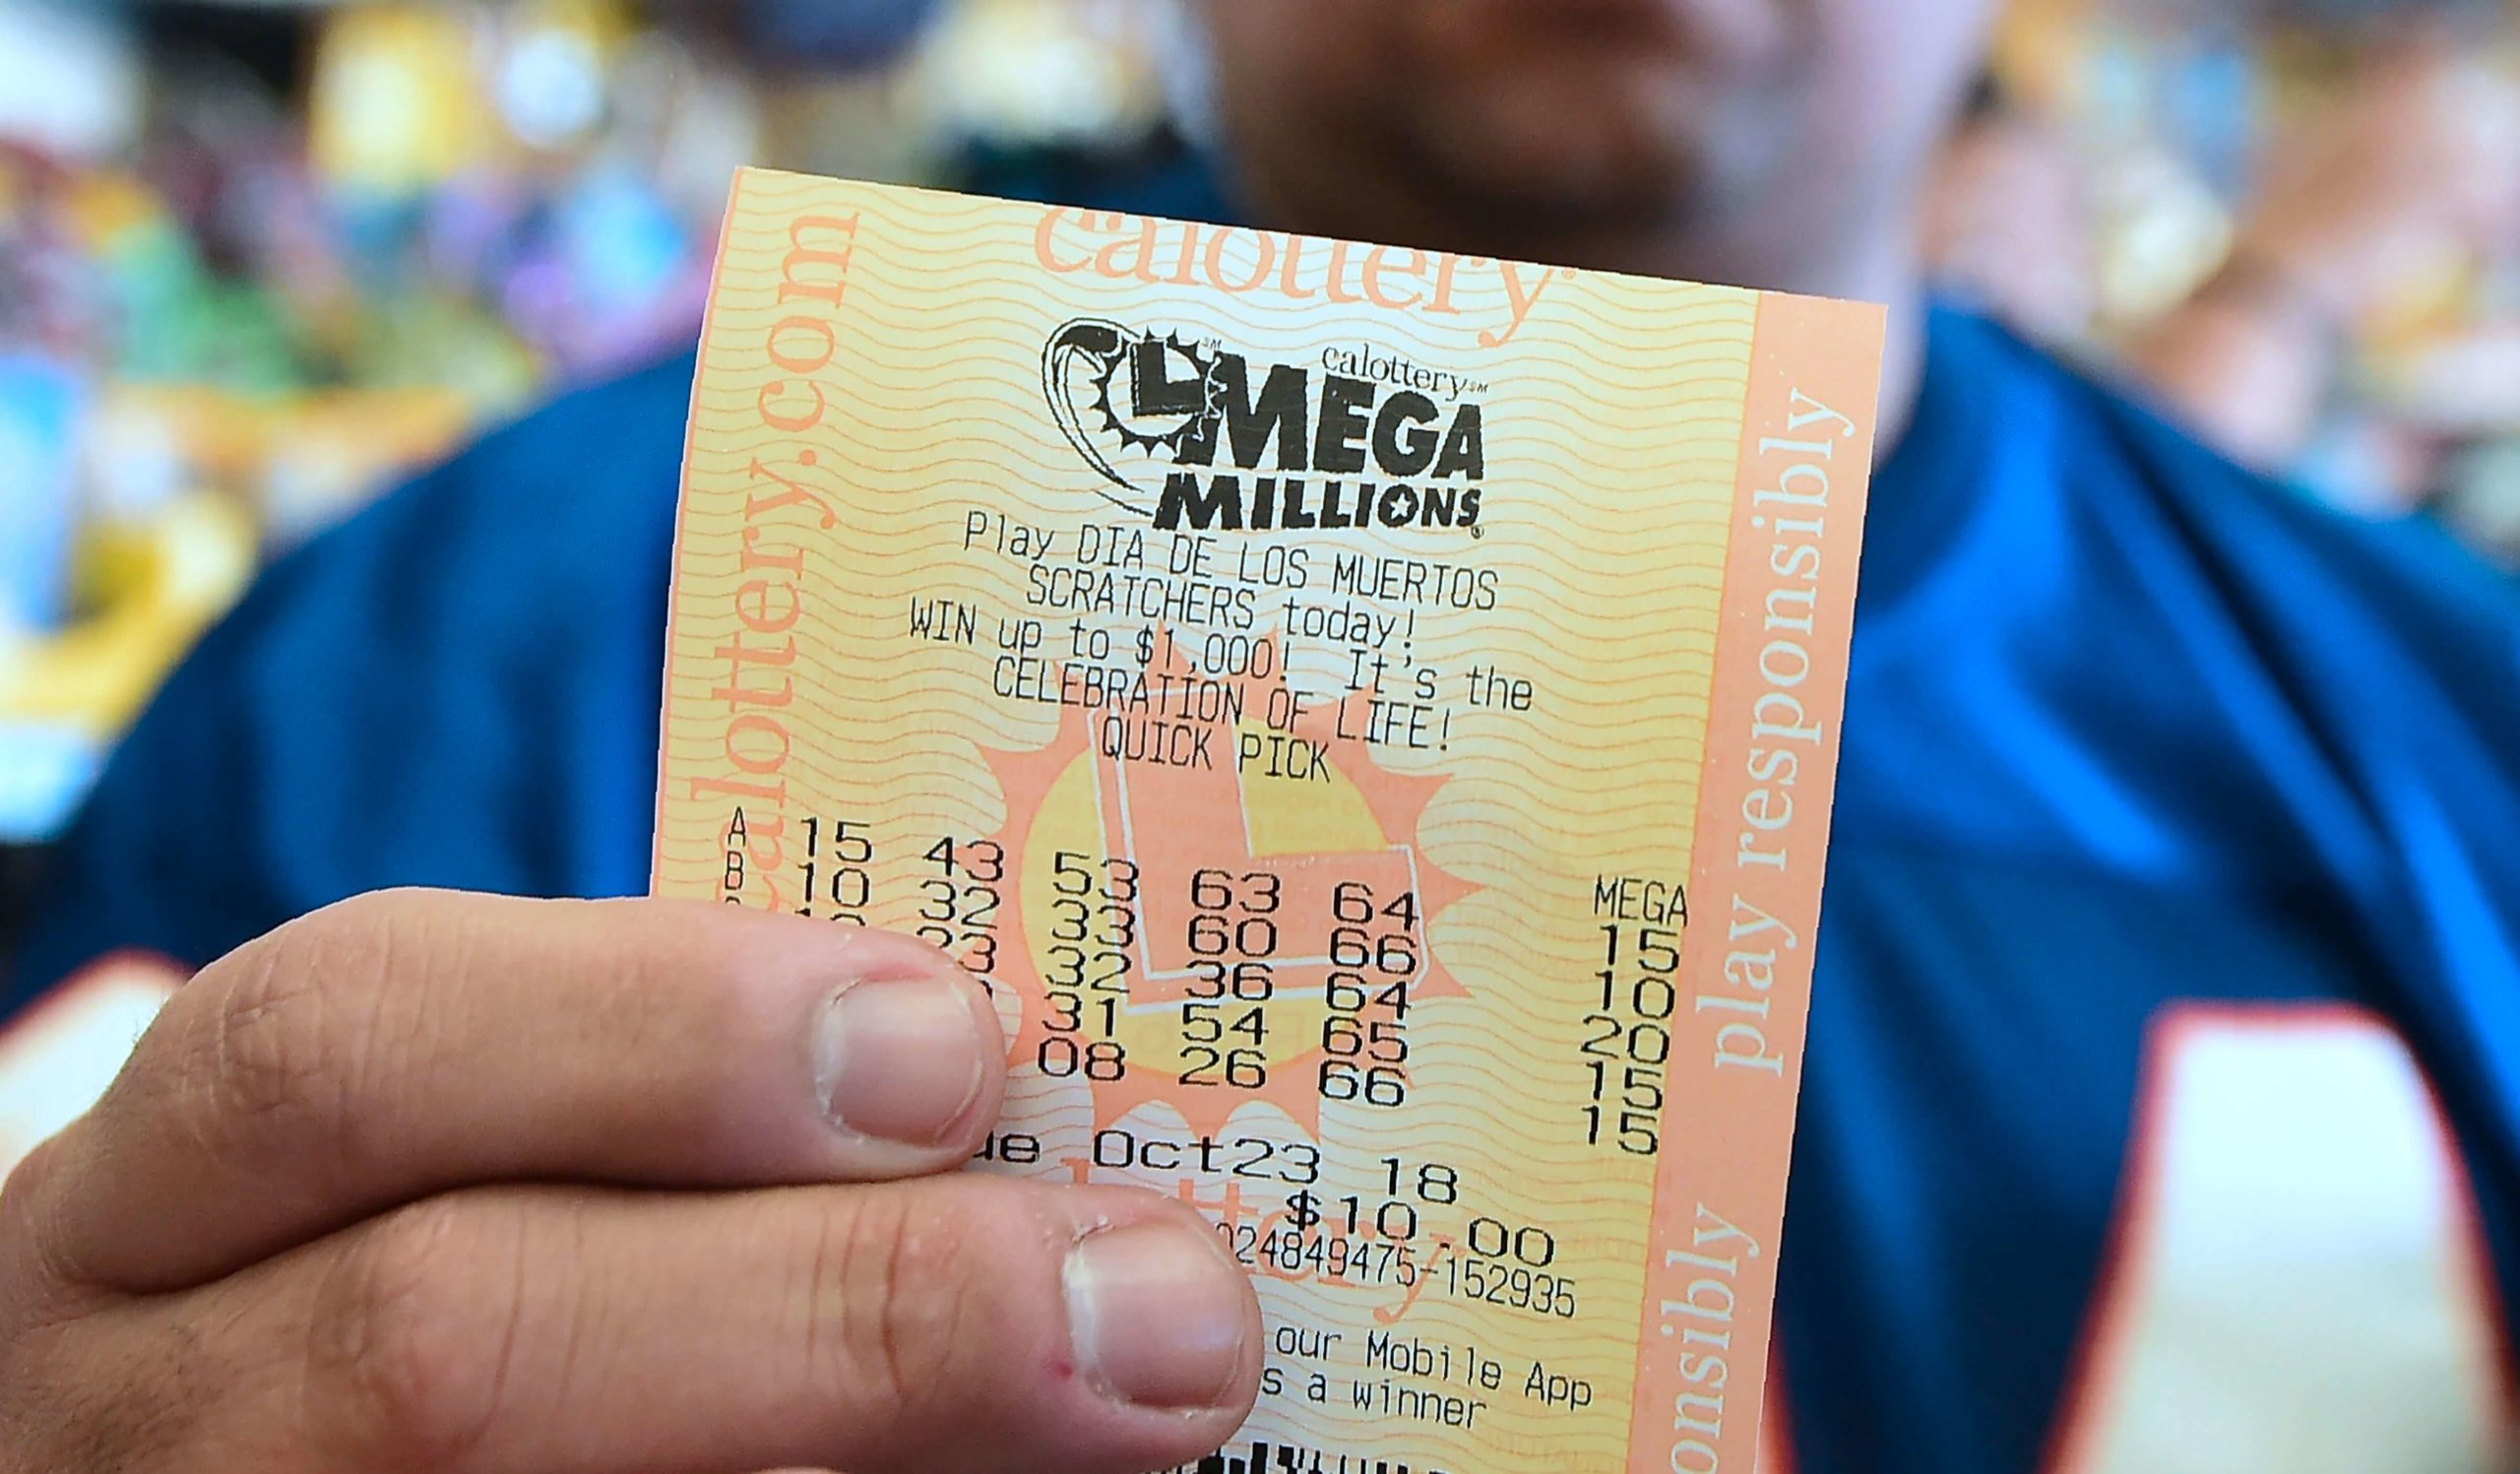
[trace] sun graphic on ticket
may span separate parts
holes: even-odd
[[[1271,1329],[1259,1408],[1202,1474],[1398,1469],[1433,1474],[1753,1469],[1882,352],[1879,309],[1447,253],[750,171],[738,182],[714,286],[693,403],[665,673],[656,889],[928,937],[988,984],[1009,1042],[1009,1104],[974,1170],[1147,1187],[1192,1204],[1255,1280]]]
[[[997,839],[1008,860],[997,980],[1020,1002],[1013,1056],[1050,1079],[1079,1081],[1091,1095],[1097,1127],[1118,1126],[1142,1106],[1168,1105],[1204,1140],[1221,1136],[1243,1108],[1264,1104],[1317,1140],[1325,1100],[1399,1107],[1408,1099],[1410,1014],[1462,992],[1427,940],[1430,921],[1469,888],[1418,854],[1412,840],[1441,779],[1398,776],[1378,768],[1361,734],[1342,731],[1342,704],[1302,711],[1279,673],[1276,641],[1256,641],[1244,665],[1261,673],[1221,682],[1192,675],[1167,630],[1152,631],[1145,683],[1111,693],[1100,722],[1085,705],[1065,707],[1056,738],[1034,753],[989,753],[1011,819]]]

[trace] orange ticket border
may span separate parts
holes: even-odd
[[[1679,979],[1695,1009],[1692,1031],[1674,1031],[1674,1053],[1713,1062],[1670,1080],[1650,1230],[1627,1470],[1632,1474],[1754,1469],[1767,1388],[1778,1252],[1800,1081],[1878,407],[1875,373],[1886,338],[1886,312],[1855,303],[1763,294],[1755,330],[1704,763],[1693,834],[1690,914],[1681,941]]]

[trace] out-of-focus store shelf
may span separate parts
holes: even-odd
[[[1067,0],[879,0],[743,13],[784,66],[757,72],[732,9],[607,0],[0,0],[0,847],[53,834],[126,723],[259,565],[472,434],[556,389],[666,352],[692,333],[728,178],[751,161],[916,180],[964,137],[1041,130],[1072,141],[1144,125],[1155,93],[1142,68]]]
[[[2025,298],[2042,334],[2105,362],[2226,267],[2246,216],[2263,200],[2270,158],[2304,125],[2352,115],[2378,79],[2374,64],[2427,35],[2463,64],[2511,78],[2520,68],[2513,0],[2012,0],[1994,61],[2003,96],[2018,115],[2014,144],[2038,157],[2039,183],[1990,200],[1977,254],[2002,282],[1991,296]],[[2491,554],[2520,563],[2520,396],[2507,389],[2520,352],[2520,240],[2432,242],[2443,249],[2402,253],[2390,282],[2363,285],[2371,298],[2337,312],[2327,420],[2304,455],[2281,467],[2314,495],[2374,514],[2429,503]],[[2048,289],[2071,277],[2071,292]]]
[[[270,552],[290,545],[552,384],[654,353],[692,320],[723,178],[759,147],[753,95],[598,0],[532,0],[500,10],[384,3],[273,18],[276,30],[196,23],[242,7],[0,0],[0,74],[57,86],[75,126],[37,99],[0,110],[0,842],[39,839],[57,828],[124,725]],[[263,58],[221,50],[241,35],[304,58],[302,92]]]
[[[727,177],[745,161],[915,180],[963,146],[1141,144],[1162,112],[1150,21],[1174,0],[811,0],[790,8],[576,0],[0,0],[0,842],[46,835],[165,668],[261,563],[474,431],[570,380],[606,372],[689,336]],[[2088,196],[2035,258],[2070,288],[2055,334],[2097,341],[2184,292],[2218,262],[2259,131],[2287,95],[2318,96],[2298,40],[2270,46],[2222,23],[2267,9],[2166,0],[2019,0],[1997,63],[2012,96],[2062,126]],[[2357,385],[2377,404],[2448,405],[2442,391],[2504,382],[2510,343],[2460,354],[2403,332]],[[2520,453],[2461,455],[2451,469],[2482,485],[2520,485]],[[2491,446],[2506,406],[2469,394],[2461,433]],[[2002,197],[2008,230],[2039,212],[2019,193]],[[2520,501],[2473,526],[2520,529]],[[939,13],[913,45],[911,20],[927,3]]]

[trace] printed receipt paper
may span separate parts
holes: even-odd
[[[1406,1468],[1418,1474],[1753,1469],[1883,346],[1879,309],[1422,251],[755,172],[738,181],[699,361],[676,556],[662,740],[657,890],[924,934],[990,982],[1011,1047],[1010,1107],[978,1169],[1150,1187],[1195,1205],[1255,1279],[1271,1330],[1262,1403],[1214,1472]]]

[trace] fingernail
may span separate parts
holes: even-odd
[[[1108,1395],[1139,1407],[1202,1410],[1222,1404],[1241,1368],[1249,1329],[1247,1280],[1205,1233],[1189,1226],[1159,1222],[1101,1232],[1078,1243],[1067,1261],[1065,1280],[1075,1353],[1081,1372]]]
[[[826,1006],[819,1021],[815,1043],[817,1083],[825,1113],[839,1125],[866,1137],[919,1147],[939,1146],[951,1136],[983,1089],[983,1043],[963,989],[949,979],[898,980],[863,980],[845,989]]]

